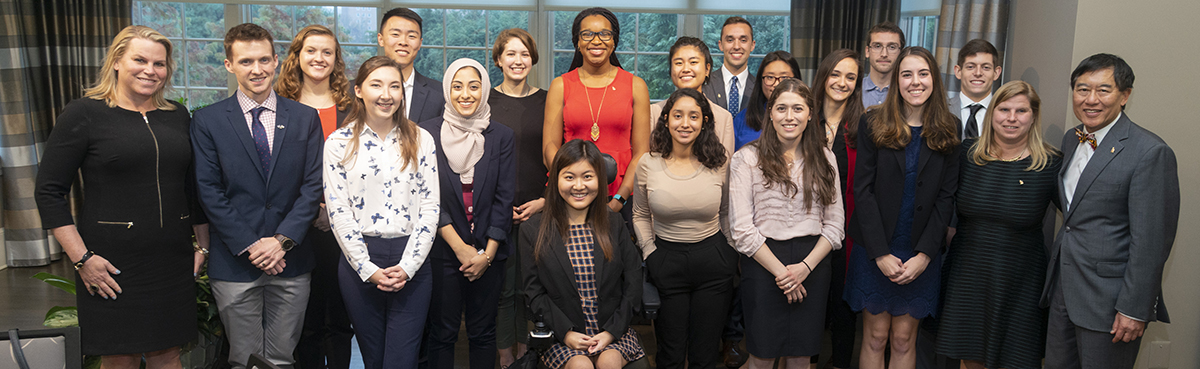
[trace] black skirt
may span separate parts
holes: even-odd
[[[786,297],[777,286],[773,275],[752,258],[743,256],[741,260],[742,276],[740,291],[745,311],[745,331],[747,347],[751,354],[759,358],[771,358],[795,356],[812,356],[820,353],[831,273],[829,256],[813,267],[813,272],[801,283],[808,295],[801,302],[789,304]],[[766,245],[784,265],[799,263],[812,251],[820,237],[820,235],[795,238],[783,241],[767,239]]]

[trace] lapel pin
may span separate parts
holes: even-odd
[[[277,125],[277,129],[283,129],[286,127],[283,125]]]
[[[1023,180],[1019,180],[1019,185],[1023,185],[1024,184]]]
[[[1110,149],[1110,153],[1115,153],[1115,147],[1111,147]]]

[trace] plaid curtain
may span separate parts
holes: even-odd
[[[958,53],[962,46],[972,39],[981,38],[990,42],[996,47],[999,53],[997,64],[1001,66],[1006,54],[1006,43],[1011,9],[1009,0],[943,0],[939,21],[935,55],[941,70],[943,80],[946,81],[948,91],[952,94],[960,91],[960,81],[953,75],[953,68],[957,61]]]
[[[4,57],[0,58],[0,184],[2,188],[0,221],[4,228],[4,247],[8,266],[40,266],[61,258],[61,247],[50,241],[41,225],[34,199],[35,180],[43,146],[57,116],[68,102],[82,96],[82,90],[95,80],[106,50],[114,36],[131,22],[131,0],[0,0],[0,52]]]
[[[791,13],[793,54],[799,64],[804,81],[811,81],[821,59],[831,51],[842,48],[850,48],[862,54],[866,47],[867,30],[874,25],[886,21],[898,22],[900,11],[900,0],[793,0]]]

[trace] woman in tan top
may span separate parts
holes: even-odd
[[[696,88],[680,88],[666,100],[651,135],[651,151],[640,158],[635,178],[633,221],[650,280],[659,290],[662,304],[658,318],[654,320],[658,349],[656,364],[659,369],[682,368],[685,361],[693,368],[710,368],[716,365],[721,334],[733,294],[733,285],[737,256],[728,243],[722,225],[727,206],[726,175],[727,151],[715,134],[712,106]]]
[[[687,36],[682,36],[669,49],[670,74],[672,82],[678,90],[691,89],[703,93],[702,86],[707,83],[713,62],[708,46],[698,38]],[[714,131],[720,144],[725,147],[727,157],[733,154],[735,150],[735,138],[733,124],[733,117],[726,109],[706,98],[698,100],[708,106],[713,116]],[[660,115],[664,112],[667,100],[650,105],[650,112],[652,133],[656,128]]]
[[[823,127],[810,121],[813,99],[810,90],[797,79],[787,78],[776,85],[767,105],[768,113],[761,138],[750,143],[733,155],[730,166],[730,219],[737,250],[752,259],[742,258],[742,280],[739,286],[745,311],[747,347],[751,355],[750,369],[770,369],[775,358],[782,358],[779,367],[793,369],[809,366],[809,357],[820,352],[831,269],[828,253],[839,248],[843,238],[844,212],[841,202],[835,156],[824,144]]]

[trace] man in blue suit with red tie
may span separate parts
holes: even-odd
[[[225,68],[237,77],[238,89],[234,96],[197,111],[191,125],[198,195],[210,222],[211,251],[208,271],[220,314],[230,338],[230,364],[236,369],[244,368],[250,354],[259,353],[276,365],[291,367],[293,350],[299,339],[309,293],[310,272],[313,267],[313,251],[299,246],[316,214],[322,194],[321,171],[322,134],[318,114],[314,109],[276,95],[271,88],[277,61],[269,31],[248,22],[234,27],[227,32],[224,43],[226,55]]]

